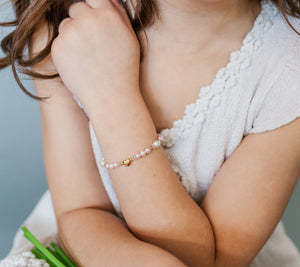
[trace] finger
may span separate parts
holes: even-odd
[[[110,0],[86,0],[86,3],[89,5],[93,8],[97,8],[114,7],[114,6]]]
[[[82,14],[89,10],[90,10],[91,7],[87,4],[83,2],[77,2],[72,4],[71,4],[68,11],[70,17],[73,18],[80,16],[80,14]]]
[[[68,17],[66,18],[60,22],[59,26],[58,27],[58,33],[60,33],[64,30],[63,29],[65,26],[66,25],[71,21],[72,21],[72,19]]]

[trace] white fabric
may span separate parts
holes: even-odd
[[[247,134],[263,132],[275,129],[292,121],[300,116],[300,38],[287,24],[278,10],[269,0],[264,0],[262,4],[262,9],[251,30],[247,35],[240,50],[232,52],[229,63],[225,67],[220,69],[211,85],[200,88],[198,100],[186,106],[185,115],[182,119],[175,121],[172,128],[161,131],[163,136],[162,145],[173,169],[189,194],[197,203],[201,202],[207,191],[214,177],[224,162],[238,146]],[[300,267],[300,257],[297,248],[285,232],[281,220],[274,232],[250,266],[255,267]],[[34,230],[41,235],[52,235],[55,231],[55,223],[50,196],[48,192],[38,205],[44,209],[34,211],[28,221]],[[113,205],[119,216],[123,219],[122,212],[107,169],[100,167],[102,153],[90,122],[90,134],[96,161],[104,185]],[[11,253],[16,252],[18,248],[23,246],[18,234]],[[289,17],[290,21],[296,28],[300,30],[300,19]],[[51,210],[50,218],[44,221],[42,210]],[[84,107],[76,99],[84,112]],[[41,219],[41,223],[36,223]]]

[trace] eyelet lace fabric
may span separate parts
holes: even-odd
[[[198,95],[198,99],[193,103],[189,104],[185,107],[184,115],[181,119],[174,121],[172,127],[161,130],[160,134],[163,136],[162,145],[167,148],[173,146],[175,142],[178,138],[187,138],[189,135],[194,125],[198,125],[204,122],[208,111],[211,111],[221,103],[221,96],[224,91],[235,86],[238,82],[238,74],[250,67],[252,55],[263,43],[263,35],[269,30],[273,23],[273,19],[279,12],[276,6],[268,0],[263,0],[261,3],[261,10],[254,22],[253,26],[244,39],[241,47],[239,50],[231,52],[229,63],[218,71],[213,82],[210,85],[202,87]]]
[[[24,266],[29,267],[50,267],[50,266],[45,260],[41,259],[37,259],[34,254],[30,253],[33,246],[28,240],[26,243],[19,247],[14,250],[14,254],[13,252],[0,262],[0,267],[20,267]],[[51,241],[58,243],[57,235],[56,234],[52,234],[50,235],[46,235],[43,237],[39,238],[39,241],[45,246],[49,246]],[[25,237],[24,238],[26,241]]]
[[[34,254],[33,255],[30,251],[26,251],[19,254],[7,257],[6,259],[0,262],[0,266],[3,267],[19,267],[23,266],[30,267],[50,267],[50,265],[44,260],[37,259]]]

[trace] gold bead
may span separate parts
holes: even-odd
[[[130,165],[133,160],[134,159],[129,158],[128,159],[121,161],[121,165],[130,166]]]

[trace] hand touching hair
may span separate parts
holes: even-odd
[[[43,79],[57,78],[58,74],[50,75],[38,73],[31,70],[30,67],[41,61],[50,54],[51,47],[53,40],[58,36],[58,27],[61,21],[68,16],[68,10],[73,1],[71,0],[57,0],[53,1],[43,0],[13,0],[12,3],[14,7],[16,19],[13,21],[0,23],[3,27],[16,26],[16,28],[1,41],[1,47],[6,56],[0,59],[0,70],[11,65],[16,80],[20,88],[29,96],[40,101],[49,97],[38,97],[30,93],[23,85],[18,75],[18,71],[34,78]],[[152,25],[155,19],[161,19],[160,14],[155,0],[127,0],[126,4],[123,5],[129,17],[133,29],[136,34],[147,27]],[[49,37],[47,45],[38,53],[34,55],[30,53],[30,43],[34,32],[45,19],[48,24],[48,35]],[[290,24],[287,14],[295,17],[300,17],[300,0],[270,0],[276,4],[292,29],[298,33],[296,29]],[[140,62],[143,58],[143,49],[139,37],[137,36],[140,46]],[[27,46],[29,49],[29,53],[27,56],[25,53]]]

